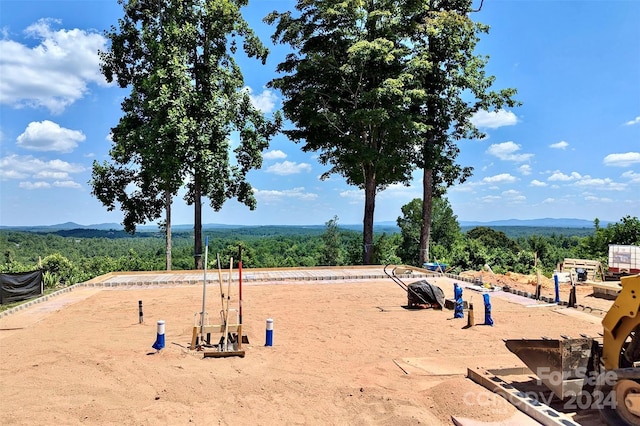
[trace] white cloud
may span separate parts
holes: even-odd
[[[71,180],[67,180],[63,181],[57,181],[53,182],[53,186],[63,188],[72,188],[77,189],[81,188],[81,185]]]
[[[362,190],[347,190],[339,193],[340,197],[345,198],[347,199],[350,204],[355,204],[364,201],[365,197],[364,191]]]
[[[530,165],[521,165],[518,169],[521,174],[526,176],[531,174],[532,173],[532,169]]]
[[[490,111],[481,110],[472,115],[471,122],[476,128],[486,128],[495,129],[500,127],[513,125],[517,124],[518,120],[516,115],[510,111],[504,110]]]
[[[640,183],[640,173],[636,173],[632,171],[627,171],[622,174],[623,179],[624,178],[629,179],[630,182],[633,183]]]
[[[422,198],[422,188],[420,185],[408,186],[398,183],[389,185],[386,189],[378,193],[377,199],[383,200],[392,199],[399,199],[403,200],[405,199]]]
[[[526,197],[519,191],[511,189],[512,190],[508,190],[501,192],[502,196],[506,198],[508,202],[515,203],[520,203],[526,201]]]
[[[586,196],[584,197],[585,201],[595,202],[602,203],[609,203],[613,201],[612,199],[606,197]]]
[[[283,161],[285,162],[277,163],[269,167],[265,170],[267,173],[271,173],[282,176],[286,175],[297,174],[306,171],[308,172],[311,171],[311,165],[307,163],[297,163],[289,161]]]
[[[263,154],[263,158],[267,160],[272,160],[283,159],[287,157],[287,156],[283,151],[279,150],[272,150]]]
[[[559,171],[556,171],[551,174],[547,180],[550,181],[571,181],[575,180],[583,178],[582,177],[579,173],[576,172],[572,172],[571,175],[567,175]]]
[[[636,118],[625,123],[625,125],[631,125],[640,124],[640,116],[637,116]]]
[[[67,30],[52,30],[51,25],[60,22],[49,19],[43,19],[25,29],[27,36],[40,40],[40,44],[32,47],[7,39],[0,40],[0,102],[17,108],[24,107],[44,107],[54,114],[61,113],[65,108],[84,96],[88,90],[88,84],[93,83],[106,85],[106,81],[100,72],[98,50],[106,50],[106,38],[99,34],[77,29]]]
[[[37,179],[61,180],[65,180],[69,178],[69,174],[66,172],[60,171],[44,170],[35,174],[33,177]]]
[[[596,190],[608,190],[621,191],[625,189],[627,185],[623,183],[618,183],[609,178],[592,178],[589,176],[584,176],[583,178],[575,182],[575,186],[585,187]]]
[[[17,145],[26,149],[40,151],[55,151],[67,153],[72,151],[77,147],[78,143],[86,139],[85,135],[80,131],[63,128],[57,124],[48,120],[40,122],[30,122],[26,129],[17,139]]]
[[[18,186],[23,189],[32,190],[42,189],[46,189],[51,187],[51,184],[47,182],[42,181],[32,182],[24,181],[26,182],[20,182]]]
[[[493,144],[487,149],[487,153],[496,157],[502,160],[507,161],[522,162],[527,161],[533,157],[533,154],[517,154],[516,152],[520,150],[521,146],[511,141],[506,142],[497,144]]]
[[[243,89],[248,92],[252,105],[257,109],[265,113],[273,112],[274,111],[277,99],[277,95],[272,91],[268,89],[264,89],[261,93],[254,95],[251,87],[247,86]]]
[[[254,188],[254,194],[259,201],[262,202],[267,203],[279,201],[285,199],[293,199],[305,201],[312,201],[318,198],[317,194],[309,192],[306,192],[304,186],[291,189],[283,190],[261,190]]]
[[[530,186],[537,187],[543,187],[547,186],[547,183],[539,181],[535,179],[530,182]]]
[[[481,201],[487,203],[491,203],[502,200],[501,199],[501,197],[497,196],[486,196],[481,198]]]
[[[547,198],[541,202],[544,204],[551,204],[555,203],[556,200],[553,198]]]
[[[640,163],[640,152],[626,152],[628,153],[609,154],[604,158],[603,163],[608,166],[626,167],[636,163]]]
[[[69,163],[61,160],[56,160],[45,161],[29,156],[24,156],[12,155],[6,157],[0,158],[0,179],[37,179],[68,180],[69,174],[82,172],[86,169],[82,165]]]
[[[477,187],[483,184],[480,182],[476,182],[466,181],[466,182],[460,185],[455,185],[449,188],[447,192],[454,193],[466,193],[475,192],[476,187]]]
[[[512,183],[518,180],[517,179],[517,178],[507,173],[502,173],[504,174],[493,175],[495,176],[486,177],[481,181],[484,183],[491,184]]]
[[[569,143],[565,141],[562,141],[549,145],[550,148],[557,149],[562,149],[562,150],[566,149],[569,145]]]

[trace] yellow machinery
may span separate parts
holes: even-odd
[[[602,419],[610,426],[640,426],[640,274],[621,278],[622,289],[603,320],[603,335],[602,344],[590,337],[575,338],[531,340],[527,339],[506,341],[507,348],[521,359],[555,395],[561,399],[585,400],[585,395],[591,403],[590,407],[599,409]]]

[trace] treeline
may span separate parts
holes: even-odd
[[[502,231],[486,227],[478,227],[462,232],[454,216],[446,216],[432,226],[430,260],[447,264],[451,271],[478,270],[488,264],[496,274],[505,272],[534,273],[537,267],[548,277],[564,258],[580,258],[600,261],[606,269],[609,244],[640,244],[640,222],[637,217],[627,217],[602,229],[596,219],[590,235],[582,236],[583,229],[576,229],[576,235],[571,235],[571,228],[547,234],[541,228],[531,228],[531,233],[525,236],[520,228],[518,237],[512,238]],[[39,268],[45,270],[47,286],[68,285],[84,281],[109,272],[166,270],[166,260],[164,234],[158,233],[141,233],[134,235],[92,230],[58,231],[63,234],[3,230],[0,234],[1,259],[0,272],[23,272]],[[361,232],[340,228],[335,217],[323,227],[286,227],[286,232],[278,232],[279,227],[250,227],[231,229],[210,230],[204,233],[208,236],[209,268],[216,268],[216,256],[220,255],[222,263],[228,265],[229,257],[237,260],[241,248],[243,267],[248,268],[287,267],[306,267],[336,265],[359,265],[362,259]],[[372,264],[404,264],[417,266],[417,246],[410,220],[401,221],[401,231],[393,233],[381,232],[375,234],[372,255]],[[182,232],[173,234],[171,270],[191,270],[193,263],[193,232]]]
[[[0,245],[1,249],[0,272],[24,272],[40,268],[54,277],[57,284],[75,284],[109,272],[160,270],[166,269],[165,237],[163,233],[137,233],[133,236],[116,231],[105,231],[80,229],[43,233],[4,230],[0,231]],[[323,262],[322,253],[324,228],[283,227],[280,234],[277,227],[252,227],[206,231],[205,235],[209,237],[209,267],[216,267],[216,255],[219,254],[224,265],[232,257],[237,261],[241,246],[243,264],[246,268],[317,266]],[[172,240],[172,270],[190,270],[194,265],[193,232],[173,233]],[[341,261],[356,264],[361,258],[361,233],[349,230],[341,230],[338,244],[343,247]]]

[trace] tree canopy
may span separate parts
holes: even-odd
[[[421,256],[427,256],[432,197],[442,195],[448,186],[465,180],[471,173],[471,168],[458,165],[455,161],[460,151],[456,143],[459,139],[483,136],[470,122],[473,114],[481,110],[515,105],[513,89],[491,91],[494,78],[485,74],[486,58],[473,54],[480,34],[488,31],[487,27],[471,20],[471,0],[433,0],[418,2],[399,2],[391,0],[364,2],[334,0],[318,1],[299,0],[296,7],[297,12],[271,12],[265,21],[276,26],[273,41],[290,45],[293,50],[276,70],[284,75],[271,81],[270,85],[284,93],[284,114],[296,127],[285,132],[293,141],[303,143],[303,151],[318,151],[320,163],[331,166],[324,176],[334,173],[343,175],[348,183],[364,190],[363,247],[363,263],[369,263],[376,194],[395,182],[408,184],[416,167],[424,171],[423,223],[421,238]]]
[[[474,52],[481,35],[488,33],[489,27],[471,19],[471,14],[479,11],[472,9],[472,0],[429,0],[421,2],[409,2],[407,16],[411,17],[407,33],[411,51],[408,67],[413,75],[414,101],[411,110],[416,132],[412,133],[416,151],[413,163],[423,171],[423,191],[422,226],[420,238],[421,263],[428,259],[432,208],[432,198],[441,196],[452,184],[464,182],[472,173],[472,167],[457,165],[456,160],[460,151],[456,141],[463,139],[482,139],[485,135],[472,124],[472,115],[481,110],[499,109],[505,106],[513,107],[518,104],[513,98],[516,89],[504,89],[496,91],[491,88],[496,78],[486,74],[485,67],[489,59]]]
[[[202,267],[201,200],[204,195],[214,210],[219,210],[227,199],[234,198],[254,210],[256,203],[251,186],[246,177],[250,170],[262,166],[261,152],[268,147],[268,141],[279,129],[281,121],[278,114],[271,121],[253,106],[244,85],[242,73],[234,58],[238,48],[238,37],[246,55],[265,63],[268,52],[241,15],[240,8],[247,5],[247,0],[119,0],[125,11],[118,28],[112,27],[106,34],[111,43],[110,50],[101,53],[102,71],[108,81],[115,81],[123,88],[130,88],[131,92],[122,105],[124,115],[112,130],[113,146],[110,152],[112,163],[94,163],[92,184],[94,195],[111,210],[117,203],[125,214],[124,225],[128,231],[135,231],[135,225],[157,219],[181,187],[186,186],[186,202],[194,207],[194,251],[197,267]],[[233,133],[239,134],[240,143],[232,152],[230,138]]]
[[[403,215],[397,218],[397,224],[400,229],[402,241],[397,253],[404,259],[406,263],[422,266],[419,253],[420,247],[420,239],[422,224],[422,210],[423,202],[419,197],[401,207]],[[461,232],[457,217],[454,213],[449,202],[446,198],[435,198],[433,201],[433,213],[431,216],[431,235],[432,237],[430,241],[432,246],[438,245],[442,247],[442,251],[450,251],[454,244],[461,236]]]
[[[412,168],[410,158],[412,149],[405,142],[410,123],[405,113],[408,100],[404,82],[411,78],[404,65],[408,49],[402,42],[400,11],[397,2],[387,1],[366,2],[332,1],[298,1],[296,17],[292,11],[279,13],[274,11],[265,18],[267,23],[276,25],[273,41],[291,45],[293,52],[276,68],[283,76],[272,80],[269,85],[280,90],[284,97],[283,112],[296,128],[284,131],[290,139],[303,144],[302,151],[317,151],[320,164],[332,166],[323,174],[324,179],[333,173],[341,174],[348,183],[364,190],[363,247],[363,264],[371,261],[373,238],[373,223],[376,193],[393,183],[410,181]]]

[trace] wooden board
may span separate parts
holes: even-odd
[[[208,334],[215,333],[222,335],[225,330],[225,326],[221,324],[217,324],[213,325],[207,325],[203,327],[199,326],[194,326],[193,328],[192,339],[190,349],[196,349],[197,343],[197,339],[201,331],[204,335]],[[228,333],[234,333],[241,337],[242,334],[242,324],[228,324]],[[240,338],[238,342],[238,348],[241,349],[242,339]]]
[[[587,273],[587,280],[595,280],[599,276],[600,280],[604,279],[603,278],[603,274],[602,267],[600,262],[586,259],[579,259],[565,258],[562,264],[561,272],[574,272],[578,268],[584,269]]]
[[[501,369],[481,371],[483,370],[475,371],[469,368],[467,375],[473,381],[483,386],[487,389],[500,395],[521,411],[528,415],[544,426],[581,426],[568,415],[552,408],[526,393],[520,391],[510,384],[506,382],[503,378],[510,375],[515,375],[532,374],[528,369],[519,368],[517,369]]]
[[[589,283],[593,289],[593,293],[594,297],[599,297],[611,300],[615,299],[621,290],[622,286],[620,281],[606,281],[608,282],[594,283]]]
[[[209,350],[211,351],[204,351],[203,354],[204,357],[212,357],[216,358],[227,357],[231,357],[236,356],[244,358],[245,356],[245,351],[213,351]]]

